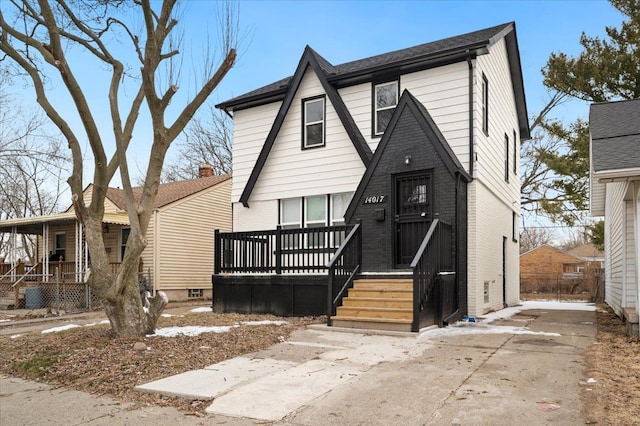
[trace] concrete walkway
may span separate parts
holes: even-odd
[[[132,410],[109,399],[72,391],[56,390],[43,385],[10,378],[0,378],[0,425],[77,424],[100,425],[128,424],[323,425],[330,423],[344,425],[443,425],[584,424],[579,394],[585,382],[584,352],[595,340],[595,315],[593,311],[548,309],[544,309],[527,310],[489,323],[465,323],[443,329],[428,330],[418,335],[376,335],[330,330],[322,326],[294,333],[289,340],[266,350],[140,386],[141,390],[198,399],[214,399],[203,418],[186,415],[169,408],[148,407]]]

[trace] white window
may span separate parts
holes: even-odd
[[[398,82],[396,81],[375,85],[374,88],[375,103],[374,108],[374,135],[379,136],[383,134],[387,127],[390,121],[398,101]]]
[[[126,245],[130,232],[130,228],[121,228],[120,239],[120,261],[122,261],[123,260],[126,247]]]
[[[280,225],[281,229],[294,229],[301,228],[302,221],[301,214],[301,198],[293,198],[287,199],[280,200]],[[294,248],[299,246],[298,237],[293,234],[285,234],[282,239],[282,246],[286,248]]]
[[[314,196],[305,198],[305,228],[311,228],[324,227],[327,223],[327,202],[326,204],[327,197],[323,195],[321,196]],[[309,247],[319,247],[324,246],[325,239],[324,237],[324,233],[310,233],[308,237],[308,243]]]
[[[347,193],[331,194],[331,225],[333,226],[344,225],[345,223],[344,216],[353,195],[353,192]]]
[[[325,115],[324,98],[317,98],[315,99],[307,100],[303,101],[304,116],[303,119],[303,148],[308,148],[324,146],[325,142],[324,137],[324,119]]]

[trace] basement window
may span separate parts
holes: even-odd
[[[204,296],[204,290],[202,289],[188,289],[188,298],[203,298]]]
[[[487,304],[488,304],[490,300],[489,298],[489,294],[490,282],[488,281],[484,281],[484,303]]]

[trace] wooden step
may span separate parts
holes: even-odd
[[[352,306],[341,306],[337,308],[336,315],[341,316],[357,318],[362,318],[375,319],[379,318],[386,319],[404,319],[411,320],[413,317],[413,313],[412,309],[383,308]]]
[[[387,290],[389,291],[381,290],[359,289],[349,289],[348,293],[348,297],[373,298],[399,298],[403,299],[407,298],[412,299],[413,292],[409,290]]]
[[[337,307],[336,315],[332,317],[332,325],[338,327],[387,330],[392,331],[411,331],[413,316],[413,281],[409,278],[394,278],[385,277],[381,278],[368,278],[355,280],[352,288],[348,290],[347,297],[343,298],[342,306]]]
[[[352,306],[385,308],[408,309],[412,309],[413,303],[412,299],[408,297],[356,297],[349,296],[343,300],[343,306]]]
[[[369,319],[363,318],[341,317],[332,317],[332,327],[352,328],[372,330],[396,331],[405,332],[411,332],[412,322],[411,320],[397,319]]]
[[[393,290],[408,291],[413,291],[413,281],[409,279],[400,279],[396,280],[388,279],[360,279],[358,280],[354,280],[353,288],[359,290],[382,290],[389,291]]]

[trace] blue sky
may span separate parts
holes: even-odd
[[[332,63],[337,64],[428,42],[512,21],[516,23],[529,115],[537,113],[548,99],[540,71],[551,53],[560,51],[575,55],[580,51],[579,39],[582,31],[590,35],[605,36],[605,26],[619,26],[623,17],[607,1],[586,1],[304,1],[240,1],[240,19],[244,34],[239,61],[213,96],[216,103],[241,94],[292,74],[307,44]],[[587,104],[573,104],[557,112],[568,119],[587,115]],[[188,12],[201,11],[200,19],[206,16],[207,1],[198,1],[188,7]]]
[[[541,70],[552,52],[563,52],[573,56],[580,52],[579,38],[583,31],[590,36],[605,36],[605,26],[619,26],[623,18],[608,2],[599,0],[548,1],[261,1],[239,0],[241,41],[238,62],[211,97],[208,104],[213,105],[293,74],[304,49],[307,44],[334,65],[441,39],[512,21],[516,26],[529,116],[534,115],[544,106],[549,96],[542,84]],[[207,38],[214,40],[217,32],[216,10],[220,4],[209,0],[186,0],[180,21],[185,24],[182,79],[177,83],[181,90],[172,103],[179,108],[181,97],[187,94],[201,64]],[[102,78],[98,66],[81,63],[79,71],[83,83],[87,84],[91,105],[99,109],[98,116],[107,141],[111,131],[105,87],[109,77]],[[144,169],[147,161],[150,127],[146,118],[141,116],[139,126],[134,135],[134,145],[130,156],[135,162],[129,167],[134,176]],[[585,102],[570,102],[558,108],[553,115],[568,121],[578,117],[587,118],[588,106]],[[29,104],[35,97],[32,89],[19,87],[23,102]],[[62,111],[70,107],[66,97],[55,90],[57,103]],[[86,170],[85,184],[92,178]],[[111,185],[120,186],[118,176]],[[115,50],[121,44],[111,43]],[[72,127],[78,119],[70,119]]]

